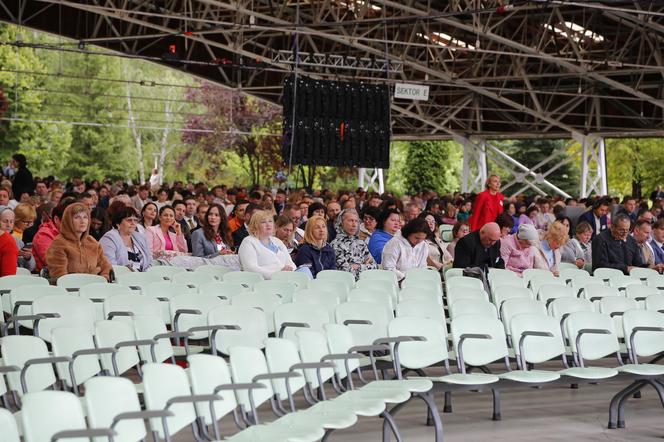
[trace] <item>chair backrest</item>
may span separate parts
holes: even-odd
[[[662,313],[664,313],[664,294],[654,294],[646,297],[645,304],[646,310],[655,311]]]
[[[410,280],[411,282],[416,281],[427,281],[436,284],[441,285],[441,277],[440,272],[432,268],[427,267],[423,268],[414,268],[406,270],[406,278],[404,282]]]
[[[264,354],[259,348],[235,345],[230,348],[230,367],[233,380],[234,383],[251,383],[257,375],[264,374],[269,372]],[[264,384],[265,388],[259,389],[255,389],[253,394],[255,406],[258,407],[273,395],[272,385],[269,380],[262,380],[258,383]],[[251,410],[249,397],[246,391],[238,391],[236,394],[237,402],[247,411]]]
[[[230,303],[231,297],[238,293],[247,292],[251,291],[251,289],[239,283],[235,283],[215,281],[216,282],[209,282],[198,286],[198,294],[216,296],[228,303]]]
[[[508,335],[510,332],[510,322],[512,318],[518,314],[527,313],[541,314],[546,315],[546,307],[544,303],[536,300],[521,298],[513,298],[505,301],[502,305],[501,317],[503,322],[505,325],[505,331]]]
[[[257,293],[268,293],[277,295],[281,298],[283,303],[291,302],[294,294],[298,288],[298,287],[295,283],[287,281],[266,280],[255,283],[252,290]]]
[[[398,301],[402,302],[406,300],[425,300],[435,302],[442,305],[443,303],[442,291],[438,292],[437,290],[412,284],[407,287],[403,287],[399,292]]]
[[[532,299],[532,292],[528,289],[522,286],[521,287],[504,285],[504,286],[494,287],[493,292],[493,301],[496,307],[500,311],[502,303],[509,299],[516,298],[528,299]]]
[[[191,396],[191,391],[186,373],[181,366],[170,364],[160,364],[150,363],[143,366],[143,375],[144,397],[147,410],[162,410],[167,408],[168,401],[174,397]],[[166,418],[169,433],[174,434],[197,419],[193,403],[174,403],[167,409],[175,415]],[[160,438],[165,439],[163,428],[159,419],[152,419],[152,428],[158,432]]]
[[[408,299],[398,303],[396,310],[396,318],[405,317],[426,318],[436,321],[442,325],[446,325],[446,318],[445,311],[441,305],[434,301],[415,299]]]
[[[121,294],[127,295],[128,294],[132,294],[132,290],[125,286],[118,284],[110,284],[105,282],[103,283],[93,283],[81,287],[78,293],[79,297],[93,301],[95,305],[95,320],[101,320],[105,319],[103,309],[103,304],[104,300],[110,297]]]
[[[168,331],[166,325],[162,318],[157,316],[145,315],[141,315],[133,317],[133,324],[135,336],[137,340],[154,339],[156,335],[167,333]],[[154,347],[154,360],[149,346],[139,346],[139,353],[141,361],[158,362],[162,362],[173,357],[174,353],[173,348],[169,339],[161,338]]]
[[[116,275],[117,283],[130,288],[135,291],[141,290],[150,283],[157,282],[163,282],[165,281],[164,277],[156,273],[146,272],[130,272],[125,274]]]
[[[593,312],[593,306],[591,302],[583,298],[558,298],[549,303],[548,310],[550,315],[560,320],[566,315],[570,313],[584,311],[589,312]]]
[[[83,430],[87,429],[85,418],[80,400],[72,393],[60,391],[41,391],[28,394],[22,400],[21,418],[25,442],[51,442],[54,435],[62,431],[71,430]]]
[[[451,267],[444,270],[444,280],[446,281],[454,277],[460,276],[464,276],[463,275],[464,268],[455,268]]]
[[[329,315],[329,322],[334,322],[334,313],[337,307],[340,303],[339,295],[334,293],[325,291],[320,291],[312,289],[304,289],[295,292],[293,299],[293,303],[304,304],[312,304],[324,307],[327,311]]]
[[[141,407],[135,385],[127,378],[104,376],[100,376],[88,380],[85,384],[85,402],[88,421],[91,428],[110,428],[116,416],[123,413],[140,412]],[[127,419],[119,422],[114,428],[117,434],[113,439],[118,442],[133,441],[141,440],[146,437],[147,433],[144,422],[139,419]]]
[[[664,290],[664,275],[658,275],[649,276],[647,279],[647,285],[653,287],[654,287],[660,290]]]
[[[176,274],[172,276],[171,281],[176,284],[182,284],[194,289],[197,289],[201,285],[217,281],[217,280],[212,274],[203,272],[182,272]]]
[[[0,277],[0,296],[2,296],[2,310],[8,313],[12,312],[10,305],[10,298],[9,294],[12,289],[28,285],[35,285],[48,286],[49,284],[48,279],[31,276],[23,275],[10,275],[8,276]]]
[[[441,280],[435,281],[430,280],[432,279],[420,278],[411,279],[409,280],[405,279],[402,283],[402,289],[414,289],[432,293],[434,293],[441,298],[443,294],[443,288]]]
[[[225,274],[224,273],[223,280],[225,282],[239,283],[253,289],[254,284],[264,280],[263,276],[259,273],[246,271],[232,271]]]
[[[564,281],[568,282],[577,277],[587,277],[591,274],[586,270],[577,268],[575,264],[570,265],[574,267],[565,268],[559,269],[559,278],[564,280]],[[560,263],[563,264],[565,263]]]
[[[52,330],[51,335],[51,339],[53,356],[65,356],[71,358],[76,351],[94,349],[95,345],[91,330],[80,327],[57,327]],[[85,355],[75,358],[73,365],[74,376],[77,386],[91,378],[98,375],[101,371],[100,361],[97,355]],[[68,363],[58,363],[56,366],[58,377],[66,381],[69,387],[74,385],[70,375]]]
[[[341,283],[332,279],[315,279],[309,281],[307,285],[307,289],[312,290],[316,290],[322,292],[333,293],[339,297],[341,302],[344,302],[347,298],[348,294],[350,290],[348,285],[344,283]]]
[[[639,280],[647,281],[648,278],[652,276],[658,276],[659,274],[656,269],[648,268],[633,267],[630,271],[629,274],[631,277],[641,279]]]
[[[209,264],[205,264],[196,268],[194,272],[199,272],[211,274],[216,280],[222,281],[225,274],[230,272],[232,269],[218,265]]]
[[[488,301],[489,299],[487,293],[482,289],[470,287],[457,286],[452,288],[450,287],[447,288],[447,305],[451,306],[459,300],[462,299],[470,299]]]
[[[591,301],[597,301],[604,297],[611,296],[621,296],[619,290],[615,287],[611,287],[603,285],[594,284],[590,284],[584,287],[583,297]]]
[[[207,325],[207,316],[210,311],[218,307],[229,304],[228,299],[220,299],[218,296],[209,294],[199,294],[195,295],[181,295],[170,300],[170,313],[175,328],[176,322],[175,317],[178,316],[177,323],[177,331],[187,331],[194,327]],[[208,332],[193,332],[192,339],[204,339],[208,337]],[[180,314],[185,310],[198,310],[201,314]]]
[[[57,327],[81,327],[91,332],[94,328],[95,314],[95,308],[93,302],[89,300],[70,295],[54,295],[40,298],[34,301],[32,308],[33,314],[37,314],[50,313],[60,315],[56,318],[43,319],[39,323],[39,335],[49,343],[51,339],[51,331]]]
[[[412,369],[418,369],[430,366],[444,361],[448,359],[446,325],[434,320],[416,317],[398,317],[390,322],[388,329],[388,333],[389,337],[409,336],[417,336],[425,338],[425,341],[415,342],[404,342],[399,345],[399,359],[402,366]]]
[[[527,282],[516,274],[506,274],[500,273],[488,279],[493,291],[501,287],[505,286],[514,287],[525,288]]]
[[[538,364],[562,355],[565,351],[564,343],[560,326],[558,321],[553,317],[541,314],[529,313],[523,313],[513,316],[510,322],[510,333],[512,338],[514,353],[527,363]],[[540,332],[549,333],[553,336],[539,336],[527,335],[527,332]]]
[[[546,269],[537,269],[533,268],[531,269],[525,269],[522,273],[522,278],[529,284],[531,280],[535,277],[544,276],[544,277],[553,275],[551,271]]]
[[[252,347],[262,349],[268,334],[268,328],[265,313],[256,308],[244,306],[232,305],[223,305],[212,310],[208,314],[208,325],[234,325],[240,328],[237,330],[219,330],[216,336],[216,350],[228,356],[230,347],[235,345]]]
[[[132,326],[129,322],[104,320],[95,323],[95,337],[97,344],[100,348],[111,347],[115,347],[118,343],[135,340],[135,334]],[[117,375],[121,375],[131,368],[138,365],[140,361],[138,352],[136,348],[127,346],[119,348],[117,352],[116,359]],[[115,369],[111,355],[102,355],[101,358],[103,368],[111,373],[115,374]]]
[[[348,353],[351,348],[355,346],[352,332],[348,326],[337,324],[326,324],[324,327],[329,353],[334,354],[339,354]],[[332,361],[335,366],[335,371],[341,379],[347,378],[349,369],[351,373],[361,365],[361,361],[356,359],[351,359],[347,361],[341,360]],[[348,365],[348,370],[346,369],[346,365]]]
[[[612,318],[608,315],[594,312],[574,312],[569,315],[565,323],[566,330],[573,352],[579,354],[579,346],[583,360],[597,360],[616,353],[620,350],[618,339]],[[605,330],[607,334],[583,333],[578,340],[578,347],[577,344],[577,339],[579,332],[585,329],[590,329]]]
[[[290,368],[294,365],[301,362],[299,356],[297,344],[293,341],[288,339],[272,338],[268,338],[266,342],[265,354],[267,365],[271,373],[281,373],[291,371]],[[288,399],[288,392],[284,379],[276,379],[272,381],[272,388],[281,401]],[[306,382],[304,375],[288,379],[291,393],[293,394],[302,389]]]
[[[61,276],[57,279],[56,284],[57,286],[62,287],[68,290],[78,291],[82,287],[89,284],[98,283],[107,283],[106,278],[102,276],[82,273],[72,273]]]
[[[626,297],[640,301],[644,301],[648,296],[653,295],[659,294],[659,290],[657,288],[643,285],[630,285],[626,287],[625,293]]]
[[[230,384],[232,381],[228,365],[224,359],[216,356],[205,354],[197,354],[188,356],[189,367],[187,371],[189,376],[193,395],[203,395],[216,394],[222,398],[222,400],[213,402],[215,418],[220,419],[235,409],[237,405],[235,394],[232,390],[224,390],[214,393],[217,386]],[[196,408],[198,415],[202,417],[207,425],[213,424],[209,403],[197,403]]]
[[[603,279],[606,283],[611,278],[615,276],[621,276],[625,274],[620,270],[612,268],[598,268],[593,271],[593,276]]]
[[[632,309],[638,309],[638,305],[637,301],[629,298],[615,296],[603,297],[599,302],[599,311],[612,317],[614,322],[616,333],[619,338],[623,338],[623,328],[622,323],[623,319],[622,317],[625,312]]]
[[[142,291],[143,295],[158,301],[160,305],[162,318],[165,323],[171,325],[171,318],[169,305],[172,298],[189,293],[195,292],[195,290],[184,284],[182,284],[165,281],[163,282],[157,282],[148,284]]]
[[[559,272],[560,270],[561,274],[563,270],[584,270],[582,269],[578,269],[578,268],[575,263],[567,262],[560,262],[558,265]]]
[[[112,269],[117,279],[117,276],[123,274],[130,273],[131,271],[127,266],[121,265],[112,265]]]
[[[118,295],[108,298],[104,302],[104,314],[106,319],[115,312],[129,312],[136,316],[139,315],[149,315],[162,316],[162,308],[159,301],[153,298],[131,294],[126,295]],[[128,320],[126,316],[118,316],[118,319],[124,320]]]
[[[450,319],[453,319],[461,315],[465,315],[469,314],[486,316],[490,318],[496,318],[498,315],[496,308],[492,303],[484,299],[460,299],[450,305],[449,311]]]
[[[372,302],[384,306],[388,311],[393,312],[395,303],[393,303],[391,294],[377,289],[364,287],[351,290],[348,294],[347,301],[352,302]]]
[[[370,279],[374,280],[378,279],[392,282],[396,285],[398,282],[397,277],[395,273],[391,271],[382,269],[370,269],[364,271],[360,273],[360,280],[366,279]]]
[[[355,279],[352,273],[344,271],[336,270],[323,270],[318,272],[315,279],[322,280],[332,280],[343,284],[347,287],[347,291],[348,291],[355,287]]]
[[[635,332],[636,327],[645,327],[664,328],[664,315],[655,311],[639,310],[634,309],[625,311],[622,317],[622,321],[623,333],[628,352],[635,353],[637,357],[650,357],[664,352],[664,332],[660,331],[647,331],[643,330]]]
[[[21,267],[17,267],[16,269],[16,273],[14,274],[18,275],[31,276],[32,274],[29,269]]]
[[[296,302],[291,304],[282,304],[275,310],[274,315],[276,334],[279,337],[283,325],[288,322],[293,323],[307,324],[306,329],[322,331],[324,324],[330,322],[329,310],[323,305]],[[302,328],[299,327],[288,327],[283,330],[282,337],[287,339],[294,340],[296,339],[295,333]]]
[[[463,315],[455,318],[451,322],[451,331],[455,352],[459,356],[459,344],[462,336],[470,334],[479,334],[488,335],[489,339],[468,339],[463,342],[462,350],[465,364],[472,366],[483,366],[506,357],[508,353],[504,328],[502,323],[497,319],[481,315]]]
[[[393,319],[393,316],[389,316],[387,311],[383,305],[367,302],[348,302],[339,305],[335,313],[336,323],[346,325],[350,328],[353,334],[353,338],[357,345],[371,345],[376,339],[387,336],[387,328],[389,321]]]
[[[148,274],[160,277],[163,279],[173,280],[172,279],[175,275],[186,272],[188,271],[184,268],[175,266],[153,266],[146,270]]]
[[[324,332],[304,330],[297,332],[297,339],[299,351],[302,362],[320,362],[323,357],[328,353],[327,341]],[[304,375],[306,380],[313,388],[317,388],[320,384],[318,379],[316,370],[312,369],[304,369]],[[330,368],[322,368],[320,371],[323,384],[334,375],[334,369]]]
[[[45,341],[37,337],[31,336],[14,336],[0,337],[0,347],[2,348],[3,362],[4,366],[17,366],[22,369],[26,361],[32,359],[47,358],[49,355]],[[25,384],[28,392],[32,392],[44,390],[54,384],[57,381],[51,364],[36,364],[28,368],[25,373]],[[7,378],[9,389],[17,392],[23,394],[20,375],[18,372],[7,373]]]
[[[619,275],[609,278],[609,285],[612,287],[621,288],[625,288],[631,285],[642,285],[641,281],[638,277],[634,277],[629,275]]]
[[[578,296],[580,295],[580,291],[589,285],[595,284],[596,285],[605,285],[604,281],[600,278],[597,278],[593,276],[583,275],[578,275],[571,278],[571,285],[573,289],[574,289]]]
[[[286,271],[279,271],[272,274],[270,280],[275,281],[282,281],[291,282],[295,284],[300,288],[305,288],[310,280],[308,276],[304,273],[300,272]]]
[[[14,416],[9,410],[0,407],[0,428],[2,428],[3,434],[3,442],[20,442],[20,439],[18,427],[16,420]]]
[[[545,284],[540,287],[536,297],[547,305],[548,305],[551,300],[562,297],[576,298],[576,294],[572,287],[566,285],[556,284]]]
[[[373,278],[364,279],[364,281],[361,277],[357,284],[357,289],[368,288],[374,290],[384,291],[385,293],[389,293],[392,300],[393,305],[396,305],[398,297],[398,285],[389,280],[383,279],[371,279]],[[368,271],[374,271],[373,269]]]
[[[545,285],[554,285],[565,286],[567,282],[563,279],[555,277],[551,274],[550,275],[540,276],[535,276],[529,280],[529,284],[534,296],[538,296],[540,288]]]
[[[32,315],[34,302],[38,299],[43,297],[57,295],[68,295],[65,289],[61,287],[37,285],[25,285],[11,290],[8,296],[4,296],[10,299],[9,304],[11,309],[12,315]],[[26,321],[21,321],[20,326],[32,329],[32,322]],[[26,305],[16,305],[17,302],[24,303],[30,303]]]
[[[450,278],[446,281],[446,288],[448,292],[453,289],[461,287],[464,288],[474,288],[484,290],[484,285],[481,279],[464,276],[458,276]]]
[[[282,304],[282,298],[275,294],[270,293],[250,292],[248,293],[239,293],[231,298],[231,305],[250,307],[256,308],[260,310],[264,313],[267,323],[268,333],[275,333],[274,312],[278,306]]]

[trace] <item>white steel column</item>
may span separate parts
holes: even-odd
[[[470,140],[466,138],[459,138],[455,140],[463,145],[463,159],[462,178],[461,182],[462,188],[462,192],[466,193],[473,192],[483,192],[487,177],[486,146],[484,140]]]
[[[363,188],[366,191],[374,191],[382,195],[385,191],[384,178],[383,173],[383,169],[375,168],[358,168],[359,176],[359,187]]]
[[[608,195],[608,185],[606,169],[605,140],[601,137],[597,137],[589,134],[584,136],[575,134],[574,137],[582,146],[582,156],[581,197],[586,198],[594,193],[597,195]]]

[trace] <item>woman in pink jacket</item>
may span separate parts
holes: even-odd
[[[532,224],[523,224],[519,226],[517,233],[501,239],[501,256],[505,264],[505,269],[511,270],[521,275],[524,269],[533,268],[536,249],[532,246],[539,241],[539,236],[537,231]]]
[[[181,225],[175,220],[175,214],[174,210],[169,204],[161,208],[159,212],[159,224],[146,228],[146,237],[154,259],[165,258],[180,255],[186,255],[188,251],[186,241],[181,229]]]

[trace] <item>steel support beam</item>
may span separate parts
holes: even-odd
[[[582,152],[581,185],[580,194],[583,199],[593,194],[598,195],[608,195],[608,185],[606,163],[605,142],[604,138],[592,135],[582,136],[575,135],[574,138],[581,144]]]
[[[480,140],[472,142],[467,138],[455,137],[455,141],[459,142],[463,147],[463,163],[461,184],[462,192],[467,193],[475,192],[476,193],[483,191],[488,176],[487,169],[487,163],[486,148],[484,140]]]
[[[358,170],[359,174],[358,185],[366,191],[372,191],[377,192],[382,195],[385,191],[383,169],[373,168],[359,168]]]

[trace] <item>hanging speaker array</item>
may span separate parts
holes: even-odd
[[[282,155],[286,163],[309,165],[319,165],[343,167],[389,168],[390,122],[390,99],[388,86],[358,83],[317,80],[299,76],[295,85],[295,76],[289,76],[284,80],[283,91],[283,138]]]

